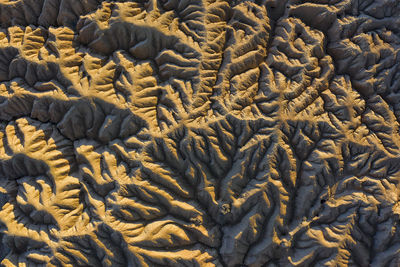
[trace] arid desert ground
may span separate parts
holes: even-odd
[[[322,266],[399,267],[400,263],[400,0],[135,0],[129,1],[71,0],[0,0],[0,204],[1,265],[8,267],[50,266],[193,267],[253,267]]]

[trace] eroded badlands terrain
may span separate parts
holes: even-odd
[[[264,0],[255,1],[192,0],[103,1],[94,0],[0,0],[0,181],[3,203],[0,213],[0,226],[4,266],[335,266],[400,266],[400,207],[399,203],[400,159],[400,2],[396,0]]]

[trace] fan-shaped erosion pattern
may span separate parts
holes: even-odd
[[[224,267],[293,266],[400,266],[400,2],[396,0],[134,0],[130,1],[72,0],[0,0],[0,229],[2,266],[220,266]]]

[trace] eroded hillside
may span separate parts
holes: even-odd
[[[400,266],[400,134],[400,2],[396,0],[257,0],[252,1],[192,0],[102,1],[98,0],[0,0],[0,189],[6,198],[0,212],[0,230],[3,236],[4,266],[372,266]]]

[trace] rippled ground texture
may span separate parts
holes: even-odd
[[[291,1],[155,0],[140,1],[52,0],[0,0],[0,190],[7,198],[0,212],[0,230],[3,236],[3,250],[9,251],[1,263],[6,266],[324,266],[400,266],[399,198],[400,164],[400,2],[396,0],[295,0]]]

